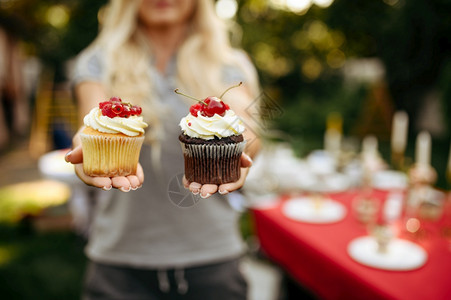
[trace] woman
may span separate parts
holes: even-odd
[[[74,138],[74,149],[66,155],[66,160],[74,164],[78,176],[87,184],[111,191],[98,203],[86,252],[90,262],[87,273],[84,295],[86,299],[104,298],[109,299],[207,299],[211,298],[246,299],[246,283],[239,271],[239,259],[245,250],[237,225],[238,215],[229,205],[223,195],[238,189],[242,186],[252,162],[251,158],[258,150],[259,144],[249,112],[255,105],[258,89],[255,71],[246,56],[230,46],[224,26],[214,13],[212,0],[112,0],[105,12],[103,26],[99,36],[81,55],[77,63],[74,78],[76,96],[79,102],[80,118],[88,113],[90,109],[111,96],[119,96],[141,105],[149,127],[136,176],[107,178],[103,177],[90,177],[83,173],[81,148],[78,134]],[[191,207],[183,209],[171,203],[168,193],[169,182],[183,172],[183,158],[178,140],[180,119],[188,113],[188,108],[193,103],[174,93],[175,87],[198,98],[219,94],[228,87],[240,81],[245,83],[242,87],[231,90],[224,99],[244,121],[248,129],[244,134],[249,143],[242,157],[241,177],[237,182],[220,185],[203,184],[183,181],[184,187],[203,198]]]

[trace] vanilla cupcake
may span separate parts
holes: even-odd
[[[144,129],[148,126],[143,120],[141,114],[142,110],[140,107],[125,103],[120,98],[114,97],[107,101],[101,102],[98,107],[93,108],[84,118],[84,127],[80,134],[82,144],[83,156],[83,168],[85,173],[90,176],[100,176],[104,177],[125,176],[136,174],[140,151],[144,138]]]
[[[180,121],[180,125],[182,132],[179,137],[182,147],[185,165],[185,176],[188,181],[203,184],[222,184],[237,181],[240,177],[240,158],[244,149],[245,143],[243,135],[245,128],[242,121],[228,105],[216,97],[209,97],[204,100],[198,102],[190,107],[190,113]]]

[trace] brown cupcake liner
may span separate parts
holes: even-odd
[[[242,142],[233,144],[209,145],[190,144],[182,143],[181,144],[184,156],[185,166],[185,176],[188,181],[203,184],[223,184],[237,181],[240,177],[240,158],[245,146],[246,142]]]
[[[130,137],[120,136],[116,137],[97,135],[90,135],[81,133],[80,135],[82,143],[83,155],[83,168],[86,175],[93,176],[111,177],[118,176],[126,176],[136,174],[136,169],[138,164],[140,151],[142,144],[144,140],[144,136],[134,137]]]

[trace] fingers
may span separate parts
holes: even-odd
[[[128,192],[131,190],[135,190],[141,187],[143,183],[144,179],[144,173],[141,165],[138,163],[137,171],[136,175],[123,176],[111,177],[113,178],[105,177],[95,177],[89,176],[84,173],[82,164],[75,164],[75,170],[76,174],[82,181],[88,185],[95,187],[101,188],[107,191],[112,188],[116,188],[123,192]]]
[[[241,168],[241,174],[239,179],[235,182],[223,184],[218,187],[218,192],[223,195],[225,195],[231,192],[239,189],[243,186],[249,170],[249,168]]]
[[[241,167],[244,168],[248,168],[252,166],[253,162],[250,156],[243,152],[241,156]]]
[[[105,190],[110,190],[112,187],[112,182],[110,178],[106,177],[92,177],[85,174],[83,170],[83,165],[81,164],[76,164],[75,167],[75,172],[78,177],[85,183],[88,185],[95,187],[101,188]]]
[[[210,196],[218,191],[218,186],[214,184],[204,184],[201,189],[200,194],[201,197],[205,199],[206,198],[210,197]]]
[[[76,147],[67,153],[66,153],[65,157],[65,161],[69,163],[76,164],[82,163],[83,159],[82,148],[81,146],[78,146]]]
[[[188,181],[184,175],[182,181],[184,188],[189,189],[189,187],[190,183]]]
[[[131,189],[131,184],[128,178],[123,176],[116,176],[118,177],[113,177],[111,178],[112,184],[113,187],[118,189],[123,192],[129,192]]]
[[[201,184],[195,182],[191,182],[190,184],[189,182],[189,187],[188,187],[191,192],[195,195],[199,194],[201,190],[202,186]]]
[[[139,182],[138,188],[139,187],[141,187],[144,181],[144,172],[141,164],[139,162],[137,167],[136,174],[137,178]]]
[[[218,191],[218,186],[214,184],[206,184],[202,185],[198,183],[194,182],[192,182],[188,184],[188,189],[195,195],[201,194],[199,195],[204,199],[209,197]],[[188,183],[188,182],[184,177],[184,185],[186,188],[185,182]]]
[[[118,189],[123,192],[128,192],[132,190],[136,190],[141,187],[144,181],[144,173],[141,164],[138,164],[136,174],[134,175],[130,175],[125,177],[123,176],[119,176],[111,178],[113,187]]]

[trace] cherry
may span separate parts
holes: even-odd
[[[204,102],[208,104],[204,108],[203,112],[205,116],[212,117],[216,114],[217,114],[223,117],[225,115],[226,111],[226,106],[223,101],[216,97],[209,97],[204,100]]]
[[[203,104],[199,102],[200,103],[193,104],[190,108],[189,110],[191,114],[195,117],[197,117],[198,115],[199,110],[202,114],[203,108],[206,106],[204,105]]]
[[[197,118],[199,110],[203,116],[213,117],[216,113],[217,114],[223,117],[225,115],[226,111],[230,109],[229,105],[225,104],[221,99],[230,89],[241,86],[242,82],[238,84],[228,88],[222,93],[220,97],[208,97],[204,100],[200,100],[188,95],[182,93],[175,89],[174,92],[194,100],[198,102],[198,103],[192,105],[189,110],[192,115]]]

